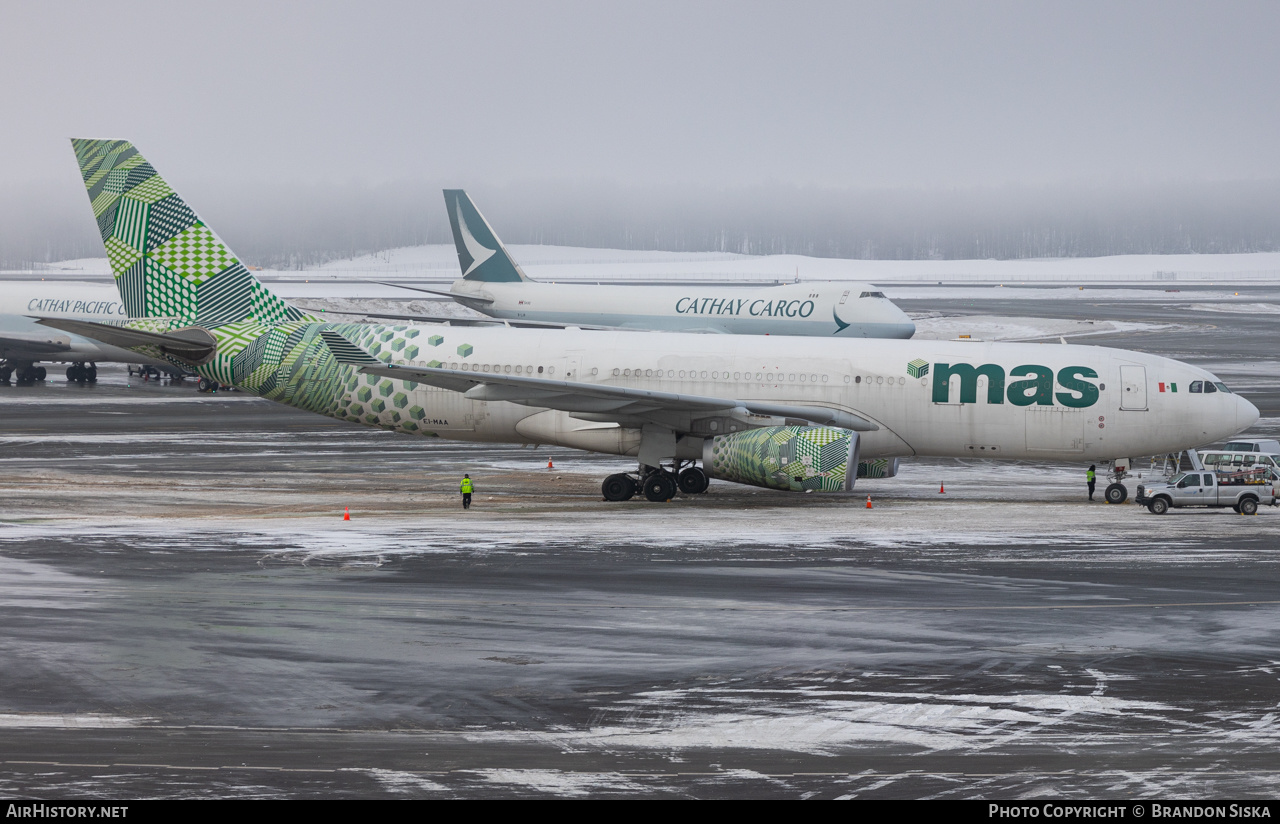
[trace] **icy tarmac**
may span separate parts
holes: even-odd
[[[598,481],[625,461],[561,450],[477,446],[403,437],[326,420],[238,394],[198,395],[193,387],[130,383],[121,369],[105,368],[99,387],[0,387],[0,794],[27,797],[958,797],[1274,797],[1280,772],[1280,515],[1183,510],[1158,519],[1138,507],[1086,502],[1082,466],[908,461],[898,479],[860,482],[853,498],[786,494],[715,483],[707,495],[666,504],[601,502]],[[1170,354],[1207,365],[1263,409],[1256,435],[1280,435],[1280,379],[1276,378],[1274,317],[1197,313],[1188,303],[1114,297],[1062,307],[1056,299],[987,300],[969,291],[962,299],[920,299],[941,318],[1018,318],[1017,327],[1059,334],[1059,314],[1114,324],[1088,341]],[[463,514],[456,490],[463,471],[477,480],[476,504]]]

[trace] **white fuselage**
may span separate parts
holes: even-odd
[[[663,331],[713,332],[731,334],[874,338],[910,338],[916,330],[911,319],[874,287],[864,283],[819,282],[766,286],[689,286],[552,283],[531,281],[485,282],[458,280],[450,289],[464,304],[497,318]],[[466,302],[467,296],[488,299],[493,303]]]
[[[823,340],[799,337],[719,336],[599,331],[420,326],[412,340],[418,345],[392,355],[391,363],[641,388],[680,394],[841,409],[872,421],[879,430],[861,433],[863,459],[912,455],[1067,461],[1103,460],[1178,451],[1226,438],[1253,424],[1258,409],[1234,393],[1188,394],[1190,381],[1214,379],[1206,370],[1158,356],[1100,347],[1048,344],[877,340]],[[501,401],[470,400],[458,392],[406,383],[409,397],[379,413],[381,424],[395,429],[399,411],[419,406],[420,431],[454,439],[523,443],[553,443],[602,452],[637,454],[640,430],[566,412]],[[959,365],[977,368],[983,374],[969,381],[970,402],[962,402],[966,378],[959,374],[937,386],[934,379]],[[681,455],[700,455],[701,438],[682,438]],[[1158,391],[1161,383],[1183,387],[1183,392]]]
[[[81,319],[100,322],[127,320],[127,315],[114,284],[80,282],[8,281],[0,283],[0,358],[14,362],[30,361],[59,362],[109,362],[142,363],[170,367],[169,363],[152,359],[127,350],[101,343],[79,335],[58,331],[37,324],[33,316]],[[60,347],[56,352],[48,348],[50,341]]]

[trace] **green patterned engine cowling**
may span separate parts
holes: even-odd
[[[703,461],[705,470],[710,477],[751,485],[781,490],[802,491],[847,492],[853,489],[858,466],[859,437],[856,432],[838,428],[815,426],[782,426],[763,428],[713,437],[704,441]]]
[[[896,476],[900,463],[900,458],[885,458],[858,462],[857,478],[891,478]]]

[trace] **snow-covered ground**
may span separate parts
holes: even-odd
[[[852,260],[790,255],[754,256],[720,253],[681,253],[513,244],[507,248],[531,278],[550,281],[677,280],[747,281],[850,280],[880,283],[972,283],[1013,284],[1072,283],[1196,284],[1265,283],[1280,278],[1280,253],[1205,255],[1131,255],[1094,258],[910,261]],[[265,280],[311,281],[318,279],[419,279],[448,280],[457,277],[458,265],[454,246],[439,244],[389,250],[302,271],[261,270],[258,275]],[[60,261],[39,274],[52,278],[105,278],[111,274],[105,258]]]

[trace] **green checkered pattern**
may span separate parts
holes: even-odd
[[[206,226],[196,224],[158,247],[151,252],[151,257],[168,268],[180,274],[197,286],[237,262],[230,252]]]
[[[76,140],[72,142],[111,267],[130,313],[145,312],[146,317],[172,319],[185,325],[201,325],[212,329],[228,323],[248,319],[270,324],[304,319],[304,315],[264,288],[238,261],[232,253],[127,141]]]
[[[847,430],[825,427],[786,426],[765,428],[715,437],[712,442],[712,461],[709,469],[714,477],[746,484],[784,490],[847,491],[851,488],[850,462],[856,441],[856,434]]]
[[[355,367],[338,363],[319,333],[328,328],[367,348],[378,360],[400,362],[417,356],[419,328],[320,323],[302,314],[263,286],[127,141],[75,140],[73,144],[107,254],[126,306],[135,317],[127,326],[157,333],[196,324],[209,330],[217,342],[215,353],[205,364],[182,363],[152,347],[139,347],[134,351],[169,360],[218,382],[235,385],[269,399],[333,417],[418,434],[433,434],[423,428],[425,396],[416,383],[361,376]],[[433,335],[433,345],[444,344],[444,335]],[[470,355],[474,347],[463,342],[459,348]]]

